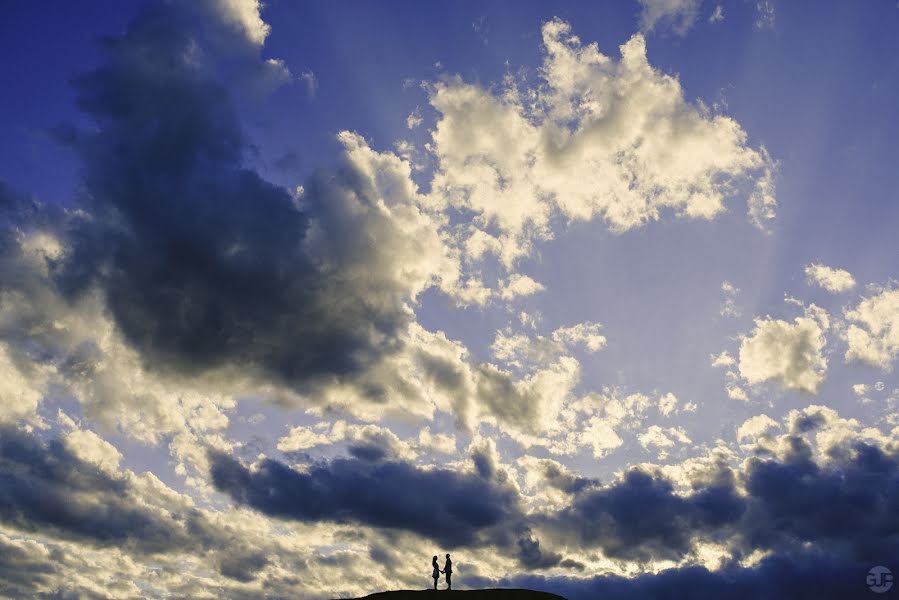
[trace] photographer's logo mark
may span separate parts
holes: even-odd
[[[872,592],[879,593],[884,593],[890,590],[893,585],[893,575],[889,568],[882,566],[874,566],[869,571],[866,580],[867,585]]]

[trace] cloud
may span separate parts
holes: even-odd
[[[664,416],[669,416],[676,410],[678,403],[678,398],[672,393],[668,392],[660,397],[659,402],[659,413]]]
[[[106,65],[74,80],[80,107],[96,121],[97,129],[75,133],[70,140],[84,162],[85,209],[90,215],[70,235],[72,248],[55,275],[72,298],[99,289],[123,336],[152,368],[192,377],[216,369],[228,369],[302,393],[334,380],[352,379],[402,347],[402,336],[413,319],[409,305],[423,289],[453,278],[457,269],[439,233],[439,219],[420,209],[417,189],[410,179],[410,165],[393,154],[372,152],[361,137],[344,131],[338,137],[345,150],[338,168],[313,174],[296,197],[242,166],[248,144],[226,90],[215,79],[215,71],[189,52],[197,42],[190,27],[171,6],[154,5],[135,20],[124,35],[106,47]]]
[[[261,0],[206,0],[206,4],[218,12],[222,19],[245,35],[251,43],[261,46],[270,32],[270,26],[262,20],[261,15],[262,4]]]
[[[815,284],[832,293],[839,293],[847,291],[855,286],[855,280],[851,274],[845,270],[831,267],[817,263],[813,263],[805,266],[805,273],[809,284]]]
[[[600,334],[601,324],[593,322],[583,322],[571,326],[557,328],[548,336],[537,335],[533,336],[519,332],[514,334],[510,328],[497,331],[490,349],[495,358],[511,366],[522,369],[544,366],[557,361],[568,354],[574,347],[581,346],[590,353],[600,351],[606,344],[606,337]]]
[[[778,380],[786,388],[815,394],[825,375],[827,363],[823,353],[825,342],[824,332],[829,328],[829,322],[824,311],[812,305],[803,316],[795,318],[792,323],[774,318],[755,319],[755,328],[752,333],[741,337],[738,368],[740,376],[752,386],[768,380]]]
[[[801,597],[804,593],[819,600],[840,600],[855,596],[865,581],[863,576],[870,568],[870,564],[850,563],[811,551],[804,555],[795,557],[776,556],[762,559],[758,565],[747,567],[731,565],[713,571],[697,564],[629,577],[609,575],[581,578],[547,577],[532,575],[485,581],[485,584],[500,587],[517,587],[546,591],[562,595],[569,600],[590,600],[597,597],[612,600],[628,600],[636,597],[645,600],[662,600],[670,597],[674,589],[680,598],[739,598],[743,600],[766,600],[777,597]]]
[[[309,449],[318,446],[329,446],[346,441],[350,455],[363,460],[399,459],[410,460],[415,458],[416,454],[409,444],[402,440],[389,429],[372,424],[364,425],[347,424],[344,420],[338,420],[330,424],[322,423],[315,427],[298,426],[291,429],[289,433],[278,441],[277,448],[282,452],[291,453]]]
[[[310,464],[302,471],[271,459],[265,459],[250,469],[228,455],[216,454],[211,459],[211,477],[216,488],[237,502],[274,517],[304,521],[327,521],[406,530],[437,541],[446,547],[484,543],[501,532],[519,515],[518,496],[515,490],[484,475],[443,469],[426,470],[401,462],[385,462],[354,459],[336,459],[327,463]]]
[[[746,134],[736,121],[687,102],[678,80],[655,69],[648,63],[644,38],[637,34],[621,47],[619,61],[600,53],[595,43],[586,45],[573,35],[569,24],[557,18],[544,24],[542,31],[545,59],[540,72],[543,82],[535,88],[520,88],[510,82],[500,95],[453,77],[431,86],[430,102],[439,114],[430,146],[438,161],[431,200],[463,211],[473,217],[473,228],[458,231],[463,241],[480,231],[498,231],[496,253],[507,267],[529,252],[534,240],[550,237],[550,217],[557,213],[569,221],[603,219],[613,231],[626,231],[659,219],[665,211],[693,219],[712,219],[725,210],[725,202],[742,188],[748,192],[751,220],[761,227],[774,216],[773,177],[776,166],[764,150],[749,147]]]
[[[846,362],[856,360],[890,371],[893,362],[899,354],[899,288],[884,288],[872,297],[861,300],[855,307],[845,312],[845,317],[850,323],[842,335],[848,346],[845,355]]]
[[[306,91],[309,98],[315,98],[318,90],[319,84],[318,80],[314,73],[310,70],[305,70],[298,77],[298,79],[304,82],[306,87]]]
[[[770,29],[774,27],[776,19],[776,12],[774,3],[770,0],[758,0],[755,5],[757,16],[755,23],[756,28],[761,29]]]
[[[737,521],[745,508],[731,484],[724,483],[697,491],[689,496],[681,496],[675,493],[670,481],[633,468],[625,473],[622,479],[608,486],[586,489],[571,500],[571,506],[550,517],[546,526],[552,539],[558,535],[586,547],[600,547],[606,557],[642,562],[662,560],[679,560],[693,550],[694,537],[713,534],[715,530]]]
[[[711,367],[730,367],[735,365],[736,363],[735,359],[732,357],[728,351],[725,350],[717,355],[711,355]]]
[[[657,425],[652,425],[644,432],[638,435],[638,440],[643,448],[648,451],[652,448],[658,449],[658,458],[664,461],[668,456],[669,450],[679,444],[690,444],[692,441],[682,427],[672,427],[664,428]]]
[[[671,481],[656,472],[633,467],[608,486],[591,485],[575,492],[568,507],[542,513],[534,528],[558,548],[601,549],[604,556],[656,565],[655,575],[620,580],[621,585],[634,586],[643,580],[652,580],[687,572],[709,572],[694,566],[700,561],[699,546],[716,543],[724,552],[711,580],[755,565],[756,570],[743,572],[753,578],[777,561],[826,560],[835,564],[865,566],[860,573],[899,551],[899,531],[891,516],[897,497],[899,470],[894,441],[855,430],[858,425],[839,418],[830,408],[811,406],[788,417],[787,433],[775,438],[777,423],[762,415],[741,426],[740,438],[745,441],[765,439],[774,452],[749,458],[736,468],[720,463],[687,478],[687,491],[675,491]],[[670,560],[680,568],[661,572],[658,566]],[[809,436],[817,437],[817,445],[806,440]],[[824,433],[843,429],[845,434]],[[586,580],[571,584],[588,586]],[[783,580],[768,584],[784,586]]]
[[[530,296],[546,289],[543,285],[526,275],[520,274],[514,274],[502,286],[500,293],[500,297],[505,300],[511,300],[517,297],[524,296]]]
[[[724,295],[724,301],[721,306],[719,314],[724,317],[733,317],[735,318],[741,316],[741,312],[736,302],[736,297],[740,290],[730,282],[726,280],[721,285],[721,289]]]
[[[577,345],[582,345],[590,352],[596,352],[605,347],[607,341],[606,337],[600,334],[601,324],[594,322],[584,322],[568,327],[564,327],[557,329],[552,333],[552,337],[556,342],[570,346]]]
[[[420,108],[418,107],[414,110],[407,116],[406,121],[407,128],[411,130],[417,128],[423,121],[421,114]]]
[[[184,546],[191,546],[189,515],[166,515],[146,508],[126,478],[109,475],[96,466],[78,458],[69,449],[58,440],[45,444],[28,434],[10,427],[0,428],[0,458],[4,483],[0,498],[0,512],[4,524],[25,531],[37,530],[70,539],[82,540],[99,545],[111,545],[141,552],[161,552]]]
[[[718,23],[724,20],[725,16],[723,6],[718,3],[713,11],[707,20],[711,23]]]
[[[752,417],[743,422],[737,429],[737,438],[738,442],[757,442],[761,438],[768,438],[771,433],[779,428],[780,424],[767,415],[761,414]]]
[[[701,0],[639,0],[641,7],[641,29],[649,32],[658,26],[669,27],[680,35],[684,35],[695,23],[698,17]]]

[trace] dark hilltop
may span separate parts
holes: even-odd
[[[414,590],[402,590],[381,592],[372,594],[357,600],[428,600],[431,596],[438,600],[448,595],[459,600],[567,600],[563,597],[552,593],[523,589],[492,589],[470,590],[434,590],[429,589],[420,591]]]

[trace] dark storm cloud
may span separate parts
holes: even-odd
[[[37,550],[37,544],[28,544],[16,545],[0,539],[0,596],[11,598],[35,597],[37,591],[59,571],[53,561],[53,557]]]
[[[809,449],[801,439],[792,437],[793,451],[785,462],[752,459],[748,466],[744,483],[749,494],[748,508],[740,530],[743,545],[749,548],[760,548],[787,551],[808,544],[867,561],[885,560],[899,556],[899,459],[873,446],[861,443],[855,445],[847,456],[841,456],[834,467],[822,467],[814,462]]]
[[[530,588],[559,594],[570,600],[669,600],[673,599],[684,600],[724,599],[731,600],[769,600],[783,598],[795,600],[840,600],[875,597],[866,586],[866,574],[873,564],[848,562],[818,553],[810,552],[802,556],[790,557],[778,556],[767,558],[754,568],[726,567],[713,571],[697,566],[665,570],[657,574],[648,574],[629,578],[610,576],[579,579],[574,578],[529,576],[496,581],[484,579],[471,584]]]
[[[529,569],[549,568],[558,565],[563,558],[558,553],[548,552],[540,548],[540,541],[528,532],[527,534],[520,537],[516,542],[518,547],[517,557],[521,565]]]
[[[800,437],[786,438],[792,448],[782,460],[752,458],[738,475],[748,494],[737,496],[726,472],[685,496],[674,495],[669,481],[638,471],[630,471],[621,481],[604,488],[590,489],[575,496],[572,506],[551,517],[543,526],[562,530],[584,548],[600,548],[609,557],[643,560],[650,558],[681,558],[693,550],[698,541],[718,541],[728,549],[732,559],[740,559],[759,549],[769,554],[756,568],[742,568],[734,563],[714,572],[700,567],[686,567],[633,578],[603,577],[588,580],[540,578],[514,580],[514,585],[528,585],[560,593],[569,598],[681,598],[845,598],[865,595],[865,574],[874,565],[899,566],[899,457],[867,444],[855,443],[833,453],[832,461],[824,465],[814,462],[810,448]]]
[[[79,459],[59,440],[42,441],[33,435],[4,425],[0,430],[0,524],[26,532],[36,532],[58,538],[88,543],[100,547],[115,547],[135,554],[188,552],[202,555],[207,553],[223,575],[241,581],[248,581],[268,565],[268,559],[226,531],[212,524],[198,511],[154,510],[143,503],[125,477],[112,476]],[[0,572],[29,558],[11,550],[0,563]],[[38,578],[42,572],[52,573],[37,563],[27,563]]]
[[[227,494],[235,501],[272,516],[309,522],[326,521],[405,530],[436,540],[447,547],[504,541],[506,530],[520,518],[517,492],[513,489],[481,476],[440,469],[426,470],[401,462],[372,462],[368,460],[342,459],[310,465],[307,472],[301,472],[275,460],[267,459],[251,470],[233,458],[220,454],[211,454],[212,480],[217,489]]]
[[[622,480],[610,486],[599,488],[587,488],[573,496],[571,506],[550,517],[548,525],[565,532],[584,547],[601,547],[608,557],[642,561],[662,559],[678,560],[692,550],[695,537],[712,533],[738,520],[745,508],[731,485],[723,485],[705,488],[687,496],[676,495],[670,481],[635,469],[627,472]]]
[[[371,224],[367,238],[343,210],[349,201],[365,200],[373,193],[349,165],[311,177],[301,202],[244,166],[248,145],[227,89],[218,83],[216,58],[209,51],[180,4],[151,3],[120,37],[105,41],[106,64],[73,80],[79,107],[96,121],[96,130],[71,132],[68,139],[83,160],[85,206],[91,216],[89,223],[71,234],[73,249],[58,279],[70,295],[97,283],[105,292],[109,308],[128,340],[155,366],[191,373],[214,367],[235,366],[299,386],[312,381],[352,375],[397,347],[397,332],[409,321],[402,282],[377,280],[381,245],[390,244],[390,231]],[[310,255],[308,244],[313,221],[324,247]],[[368,268],[369,278],[343,275],[352,267]]]
[[[582,477],[566,469],[556,461],[546,459],[539,461],[539,474],[541,477],[542,484],[569,494],[576,494],[582,492],[591,487],[598,487],[600,483],[598,479]]]
[[[29,434],[4,426],[0,432],[0,519],[6,525],[25,531],[39,531],[66,538],[83,540],[100,545],[113,545],[141,552],[160,552],[186,544],[188,540],[176,522],[162,517],[143,508],[124,479],[114,478],[74,456],[56,439],[45,444]]]

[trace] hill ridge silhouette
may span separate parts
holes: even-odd
[[[426,589],[422,590],[398,590],[377,592],[354,600],[426,600],[430,596],[434,596],[435,600],[447,595],[457,597],[464,594],[464,600],[567,600],[562,596],[547,592],[515,588],[489,588],[485,589],[463,590]]]

